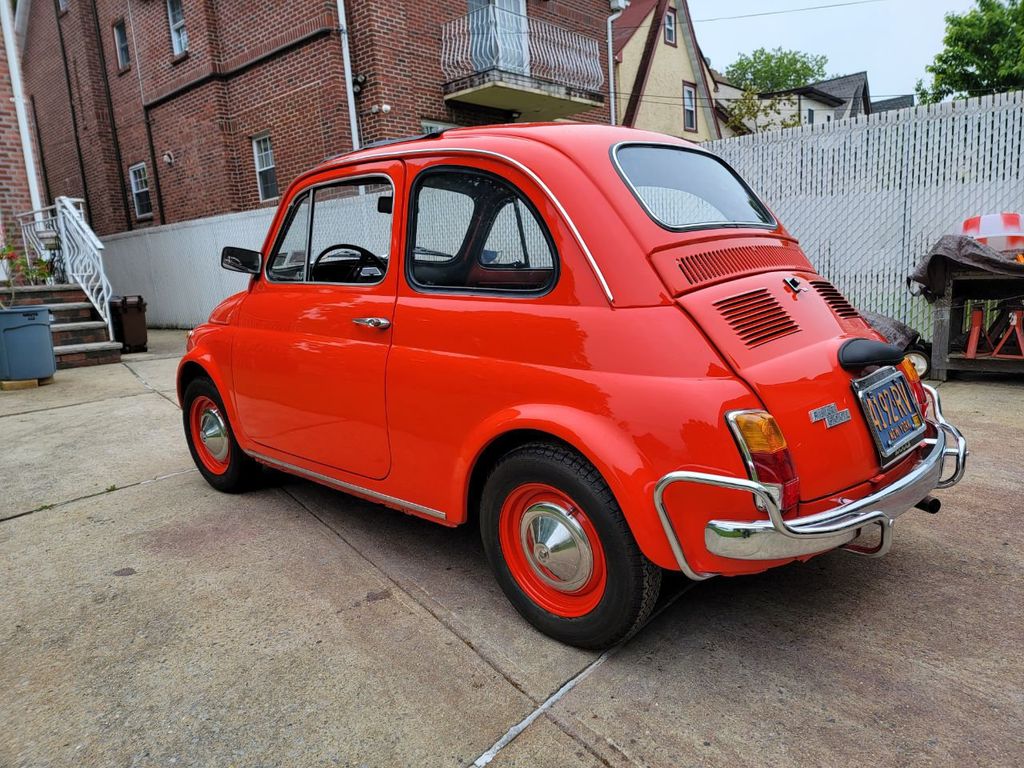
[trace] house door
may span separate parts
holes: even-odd
[[[524,75],[530,75],[530,46],[529,23],[527,15],[526,0],[469,0],[472,55],[475,69],[479,71],[494,69]]]

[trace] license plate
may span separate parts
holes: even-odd
[[[903,373],[892,367],[886,367],[852,383],[883,466],[891,464],[894,459],[918,443],[927,428],[919,406]]]

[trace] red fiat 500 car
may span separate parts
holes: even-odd
[[[931,491],[955,484],[965,471],[966,441],[943,417],[938,396],[811,265],[796,242],[728,165],[692,144],[653,133],[610,127],[558,124],[459,129],[344,155],[300,176],[286,192],[261,252],[225,248],[223,267],[253,274],[248,289],[224,301],[191,336],[177,378],[185,432],[198,469],[215,489],[233,492],[245,488],[261,463],[452,527],[477,519],[486,555],[505,594],[524,617],[552,637],[583,647],[605,647],[631,634],[653,610],[663,569],[679,570],[693,579],[754,573],[838,548],[875,556],[888,551],[895,519],[910,508],[938,511]]]

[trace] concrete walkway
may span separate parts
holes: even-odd
[[[304,482],[290,480],[240,497],[217,494],[192,469],[174,396],[174,370],[185,338],[178,332],[151,332],[151,353],[127,356],[121,365],[61,372],[53,386],[0,395],[0,579],[0,766],[459,766],[493,758],[492,766],[828,766],[1021,765],[1024,761],[1024,549],[1017,534],[1024,494],[1024,387],[1011,383],[953,382],[942,387],[948,413],[973,440],[970,474],[958,488],[942,494],[945,509],[936,517],[911,512],[899,525],[892,554],[878,561],[836,553],[757,577],[690,584],[669,579],[659,614],[635,639],[603,656],[567,648],[538,634],[515,614],[491,578],[474,530],[449,530]]]

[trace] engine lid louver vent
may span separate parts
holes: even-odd
[[[813,288],[817,291],[838,317],[848,319],[861,318],[859,313],[840,292],[840,291],[827,281],[823,280],[815,280],[810,283]]]
[[[765,289],[758,289],[717,301],[714,305],[742,341],[751,349],[791,334],[797,333],[799,328],[779,302]]]
[[[794,247],[757,246],[731,247],[683,256],[677,259],[678,268],[690,285],[695,286],[739,275],[760,271],[784,269],[803,270],[813,269],[801,251]]]

